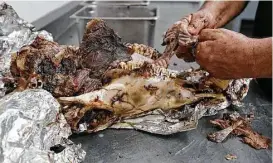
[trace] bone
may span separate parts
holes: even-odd
[[[106,90],[102,89],[102,90],[90,92],[90,93],[83,94],[79,96],[69,97],[60,97],[58,100],[62,102],[69,103],[77,102],[78,103],[83,104],[87,104],[91,102],[96,100],[97,99],[102,99],[102,97]]]
[[[144,63],[144,61],[149,63],[153,63],[155,61],[153,60],[138,53],[133,53],[131,56],[133,61],[143,61]]]
[[[146,45],[134,43],[134,44],[127,43],[126,46],[133,50],[134,52],[135,53],[136,53],[145,57],[149,58],[153,60],[158,58],[161,54],[155,49],[151,47],[149,47]]]
[[[235,129],[244,122],[242,120],[238,120],[240,121],[237,121],[231,126],[227,128],[217,132],[209,134],[208,136],[209,140],[219,143],[223,142],[231,132]]]

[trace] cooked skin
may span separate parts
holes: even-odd
[[[79,48],[68,46],[62,46],[54,42],[48,41],[39,37],[30,45],[22,47],[18,53],[13,56],[12,61],[11,71],[17,82],[17,90],[19,91],[27,89],[42,88],[52,93],[54,97],[58,98],[62,106],[62,111],[74,132],[96,132],[104,129],[117,122],[147,114],[157,109],[161,109],[163,115],[167,115],[168,121],[165,125],[170,126],[170,121],[172,127],[165,128],[164,133],[170,133],[181,131],[185,131],[196,127],[198,118],[197,115],[203,115],[209,109],[206,107],[202,110],[198,110],[187,107],[184,105],[195,105],[199,103],[216,105],[224,103],[226,107],[230,103],[225,92],[229,88],[232,81],[226,80],[220,80],[208,77],[208,73],[202,70],[196,70],[185,72],[180,72],[167,69],[163,67],[151,64],[162,55],[151,47],[140,44],[125,44],[121,42],[119,37],[115,33],[103,20],[94,19],[87,23],[86,30],[81,44]],[[180,115],[173,120],[166,113],[171,113]],[[146,130],[151,131],[151,123],[147,123]],[[163,134],[160,130],[154,130],[151,132]],[[238,89],[238,96],[242,93]],[[164,127],[154,125],[152,127]]]
[[[260,134],[252,129],[250,125],[250,120],[253,119],[253,115],[250,114],[250,116],[243,117],[239,116],[232,116],[234,115],[227,116],[227,118],[211,120],[210,122],[215,125],[223,129],[223,130],[208,135],[209,139],[216,142],[221,142],[227,137],[229,133],[231,133],[237,136],[242,136],[242,142],[248,144],[252,147],[256,149],[266,149],[270,147],[271,145],[271,139]]]
[[[78,118],[74,118],[71,125],[77,127],[77,125],[84,113],[93,109],[100,109],[110,111],[113,115],[119,119],[126,118],[131,118],[143,113],[151,111],[160,108],[164,110],[176,109],[184,105],[193,103],[203,99],[222,99],[225,97],[220,93],[197,93],[195,89],[183,87],[184,83],[185,85],[187,81],[167,76],[172,73],[165,73],[168,75],[163,75],[159,70],[157,75],[144,67],[141,68],[124,75],[119,76],[118,78],[114,77],[109,84],[102,87],[102,89],[74,97],[61,97],[57,100],[64,106],[66,106],[68,110],[75,105],[82,105]],[[92,130],[88,131],[92,133]],[[142,71],[141,69],[146,69]]]

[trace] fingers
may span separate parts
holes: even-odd
[[[192,17],[192,19],[189,25],[188,29],[189,33],[193,34],[191,35],[195,35],[199,34],[200,31],[205,28],[205,22],[203,17],[202,16],[202,15],[197,14],[193,14]]]
[[[189,54],[189,49],[181,48],[179,48],[176,52],[176,56],[180,59],[182,59],[186,62],[194,62],[195,61],[195,57],[190,53]]]
[[[204,42],[199,42],[199,44],[198,44],[195,52],[196,56],[196,62],[202,67],[206,67],[206,65],[209,65],[212,61],[213,63],[213,56],[209,54],[211,54],[213,49],[212,48],[213,41],[208,41]]]
[[[223,38],[222,30],[220,29],[205,29],[201,30],[201,31],[199,35],[198,41],[201,42],[212,40],[215,40]]]
[[[217,38],[217,34],[215,34],[215,30],[211,29],[203,29],[200,33],[198,40],[200,42],[206,41],[209,40],[216,40]]]
[[[210,13],[209,13],[205,11],[199,11],[197,12],[193,14],[192,13],[192,18],[188,28],[189,33],[193,35],[198,35],[202,29],[209,28],[213,28],[214,23],[215,25],[215,20]]]
[[[176,49],[176,54],[178,58],[180,58],[182,57],[178,57],[186,53],[188,53],[188,47],[184,46],[180,46],[182,45],[178,46],[177,51]]]
[[[215,70],[213,64],[214,66],[214,58],[211,45],[213,41],[207,41],[205,42],[199,42],[198,46],[197,44],[196,53],[195,51],[196,56],[195,61],[199,64],[201,68],[205,69],[210,75],[214,76],[215,74],[214,75]]]

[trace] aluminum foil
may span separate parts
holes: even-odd
[[[3,2],[0,5],[0,98],[4,96],[6,91],[5,87],[3,86],[5,85],[4,78],[7,78],[11,76],[10,73],[11,54],[17,52],[22,46],[27,45],[33,42],[33,41],[38,35],[47,39],[53,42],[53,38],[51,34],[46,31],[37,31],[33,25],[28,23],[19,17],[15,11],[12,7]]]
[[[155,134],[166,135],[192,130],[197,128],[198,120],[203,117],[208,116],[216,115],[219,111],[224,109],[231,105],[240,105],[242,100],[247,94],[250,82],[253,79],[239,79],[230,81],[229,85],[226,91],[228,98],[225,97],[222,102],[200,102],[195,105],[186,105],[174,112],[173,110],[167,112],[160,109],[143,114],[135,118],[133,118],[122,120],[112,125],[110,128],[119,129],[136,129]],[[201,78],[209,74],[205,72],[203,73],[192,73],[192,75],[186,78],[189,81],[199,83]],[[188,71],[189,72],[193,71],[190,68]]]
[[[83,161],[86,153],[81,149],[81,145],[76,145],[68,139],[68,136],[72,134],[70,127],[67,123],[63,115],[59,114],[60,106],[56,99],[48,92],[42,89],[38,90],[33,89],[31,90],[26,90],[22,92],[18,92],[7,95],[0,100],[0,140],[1,138],[0,147],[0,162],[8,163],[11,162],[59,162],[72,162],[74,163]]]
[[[0,5],[0,85],[0,156],[0,162],[6,163],[17,162],[23,163],[28,162],[37,162],[41,163],[45,162],[72,163],[83,162],[86,152],[81,149],[81,144],[77,145],[68,139],[69,135],[71,135],[71,129],[64,118],[63,114],[60,114],[60,106],[56,99],[48,92],[44,90],[27,90],[6,95],[5,80],[12,80],[9,68],[10,68],[11,54],[17,52],[22,46],[30,44],[38,35],[47,39],[53,41],[51,34],[45,31],[36,31],[33,25],[28,23],[19,17],[12,7],[3,2]]]
[[[227,92],[233,105],[240,106],[242,105],[241,102],[242,99],[244,99],[248,92],[250,81],[251,83],[252,78],[247,78],[243,79],[233,80],[233,81],[229,83],[229,86],[226,92]]]
[[[42,36],[49,40],[53,40],[51,34],[45,31],[36,31],[34,27],[20,18],[12,8],[4,3],[0,4],[0,97],[4,96],[0,101],[0,135],[1,139],[0,148],[0,162],[79,162],[83,161],[85,154],[80,145],[76,145],[68,139],[71,131],[62,114],[59,113],[60,104],[53,98],[51,94],[44,90],[27,90],[23,92],[10,94],[5,96],[5,84],[3,79],[9,78],[10,74],[9,70],[11,57],[11,53],[14,53],[23,46],[31,43],[37,35]],[[179,132],[191,130],[196,128],[198,123],[198,119],[204,116],[214,115],[220,110],[225,108],[231,104],[242,99],[247,93],[247,91],[242,91],[242,85],[246,84],[248,88],[249,80],[236,80],[230,83],[227,93],[229,94],[231,99],[217,104],[207,104],[201,103],[194,106],[185,106],[175,112],[165,112],[160,109],[141,115],[137,118],[127,119],[121,121],[111,126],[111,128],[122,128],[143,130],[152,133],[166,135]],[[187,78],[188,81],[198,82],[203,75],[195,75]],[[183,119],[186,115],[189,119]]]

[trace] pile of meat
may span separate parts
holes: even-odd
[[[179,71],[175,71],[156,66],[151,63],[162,55],[153,48],[138,44],[122,43],[120,38],[103,20],[95,19],[87,23],[86,30],[80,47],[66,46],[62,46],[54,42],[48,41],[41,37],[37,37],[33,43],[23,47],[12,57],[11,72],[15,79],[13,83],[7,83],[16,89],[10,91],[21,91],[27,89],[34,89],[41,88],[46,90],[56,97],[62,106],[62,111],[74,132],[95,132],[109,127],[116,128],[132,128],[158,134],[170,134],[184,131],[196,128],[199,117],[216,114],[218,110],[223,109],[230,105],[234,99],[240,100],[246,95],[248,86],[248,80],[221,80],[208,77],[208,73],[202,70]]]

